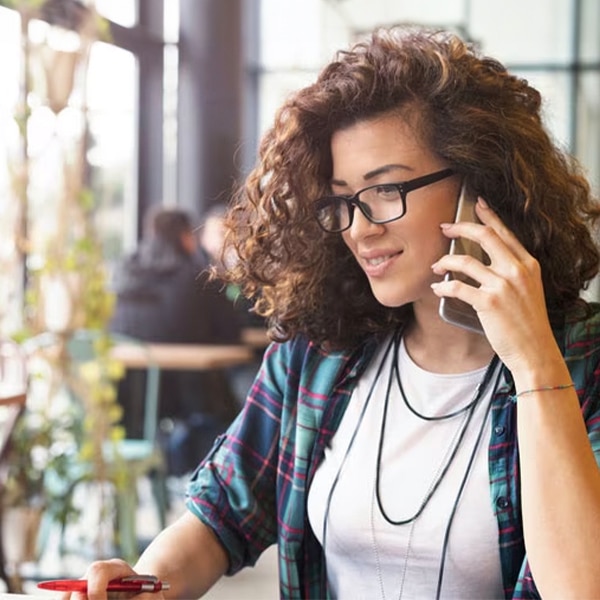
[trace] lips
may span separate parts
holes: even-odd
[[[393,255],[389,254],[391,255],[386,255],[378,257],[371,259],[365,259],[365,263],[370,266],[376,266],[384,262],[393,256]]]
[[[384,273],[396,258],[402,254],[402,250],[398,252],[388,253],[379,253],[375,254],[371,252],[369,256],[363,255],[361,258],[363,269],[368,276],[374,277],[383,275]]]

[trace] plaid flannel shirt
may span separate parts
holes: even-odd
[[[194,474],[188,488],[187,507],[214,530],[229,555],[229,575],[254,563],[268,546],[278,543],[280,594],[282,598],[329,598],[323,552],[308,523],[306,504],[310,482],[339,423],[358,379],[376,350],[379,340],[373,337],[354,352],[327,352],[299,336],[284,344],[271,344],[266,351],[263,363],[241,413],[226,433],[217,439],[211,451]],[[491,437],[489,453],[490,497],[497,520],[502,574],[506,598],[539,598],[525,555],[520,499],[516,417],[517,406],[513,400],[514,388],[510,373],[505,368],[492,402]],[[581,311],[574,312],[555,333],[577,389],[592,448],[600,465],[600,305],[592,305],[592,314],[583,318]]]

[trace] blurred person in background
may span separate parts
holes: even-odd
[[[222,283],[208,280],[205,262],[200,259],[195,221],[191,213],[178,208],[157,207],[151,210],[146,217],[143,237],[137,249],[122,261],[115,272],[114,285],[117,300],[110,331],[147,342],[183,344],[240,344],[240,323],[238,315],[222,292]],[[183,371],[170,370],[161,372],[160,401],[160,417],[172,474],[180,475],[192,469],[218,433],[225,429],[237,414],[238,408],[227,378],[221,370],[207,371]],[[130,437],[141,437],[143,422],[143,374],[132,369],[120,386],[119,399],[124,409],[124,425]]]
[[[223,252],[225,235],[224,218],[227,210],[226,206],[222,204],[216,204],[206,212],[198,229],[199,247],[200,252],[203,259],[208,264],[214,265],[217,269],[221,269],[227,261],[223,256]]]
[[[203,260],[218,273],[231,266],[235,261],[235,255],[231,251],[225,256],[223,252],[224,248],[226,231],[224,222],[227,208],[224,204],[216,204],[207,211],[198,230],[199,234],[199,249]],[[241,407],[253,382],[261,362],[264,347],[259,345],[255,349],[255,360],[250,363],[229,368],[227,372],[231,387]],[[237,314],[242,328],[259,328],[265,330],[265,347],[266,345],[266,324],[264,318],[252,310],[253,302],[241,293],[239,287],[229,282],[224,289],[224,293],[232,304]]]
[[[205,215],[199,230],[199,245],[201,258],[206,264],[214,267],[217,273],[232,266],[235,262],[235,253],[230,250],[224,255],[225,236],[226,232],[225,225],[225,218],[228,208],[224,205],[220,204],[212,207]],[[238,286],[232,283],[228,283],[225,288],[227,297],[233,302],[238,313],[243,327],[266,327],[265,319],[253,310],[254,302],[243,295]]]

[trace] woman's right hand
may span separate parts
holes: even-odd
[[[87,569],[83,578],[87,580],[87,593],[67,593],[62,595],[61,600],[102,600],[124,598],[130,598],[132,593],[115,593],[111,592],[110,597],[106,590],[108,584],[111,580],[138,575],[129,564],[120,559],[110,559],[112,560],[96,561],[91,563]],[[163,593],[152,593],[150,597],[154,600],[163,600]],[[136,600],[143,600],[144,595],[137,595]]]
[[[226,552],[213,531],[191,512],[185,511],[177,520],[157,535],[144,551],[133,568],[123,560],[117,559],[92,562],[83,577],[88,580],[88,594],[74,593],[63,595],[60,600],[128,600],[133,597],[137,600],[165,600],[165,598],[200,598],[226,572],[229,562]],[[153,575],[169,583],[169,590],[164,592],[142,593],[134,596],[130,593],[107,593],[106,588],[109,581],[115,579],[134,576]]]

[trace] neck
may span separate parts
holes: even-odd
[[[494,353],[486,337],[442,322],[430,323],[425,327],[415,320],[406,327],[404,334],[404,340],[408,354],[417,365],[426,370],[437,373],[458,373],[470,371],[484,366],[489,363]]]

